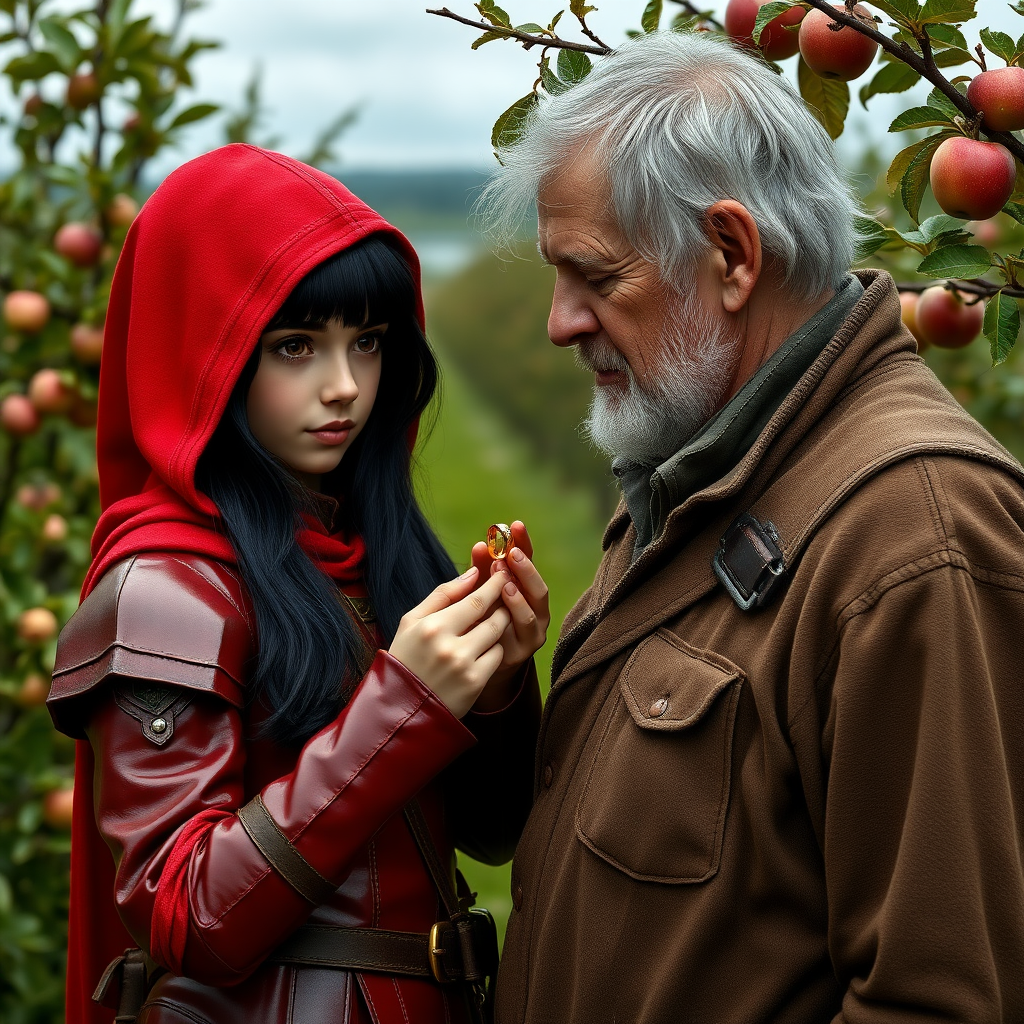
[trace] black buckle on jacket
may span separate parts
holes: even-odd
[[[745,611],[762,606],[769,600],[777,584],[787,571],[776,528],[771,522],[761,523],[748,513],[742,513],[731,525],[722,538],[713,560],[713,570],[740,609]]]
[[[435,923],[430,930],[428,944],[428,961],[434,977],[441,985],[461,981],[472,983],[482,982],[495,974],[498,963],[498,947],[496,926],[490,913],[484,909],[473,909],[464,915]]]

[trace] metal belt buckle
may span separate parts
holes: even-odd
[[[431,926],[428,939],[428,960],[431,971],[436,981],[441,984],[449,984],[452,980],[445,970],[443,958],[449,953],[445,943],[450,940],[446,936],[446,932],[453,937],[450,921],[439,921]]]
[[[716,575],[741,610],[747,611],[764,605],[787,570],[777,531],[771,522],[761,523],[749,513],[742,513],[732,524],[723,536],[713,559],[713,568]]]

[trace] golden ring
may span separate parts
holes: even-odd
[[[487,532],[487,544],[488,552],[492,559],[498,560],[505,559],[514,546],[513,535],[508,525],[499,523],[490,525]]]

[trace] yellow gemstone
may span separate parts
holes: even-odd
[[[506,558],[514,545],[511,530],[506,524],[492,524],[487,531],[487,545],[490,556],[496,560]]]

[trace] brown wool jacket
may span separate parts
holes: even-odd
[[[947,393],[915,353],[888,274],[861,272],[866,293],[736,468],[673,510],[662,535],[631,564],[635,533],[623,505],[611,520],[596,581],[565,620],[538,749],[535,806],[513,863],[513,902],[497,993],[497,1024],[785,1024],[1024,1021],[1024,582],[1024,470]],[[711,572],[712,557],[728,524],[746,510],[777,525],[789,570],[781,594],[759,611],[742,612]]]

